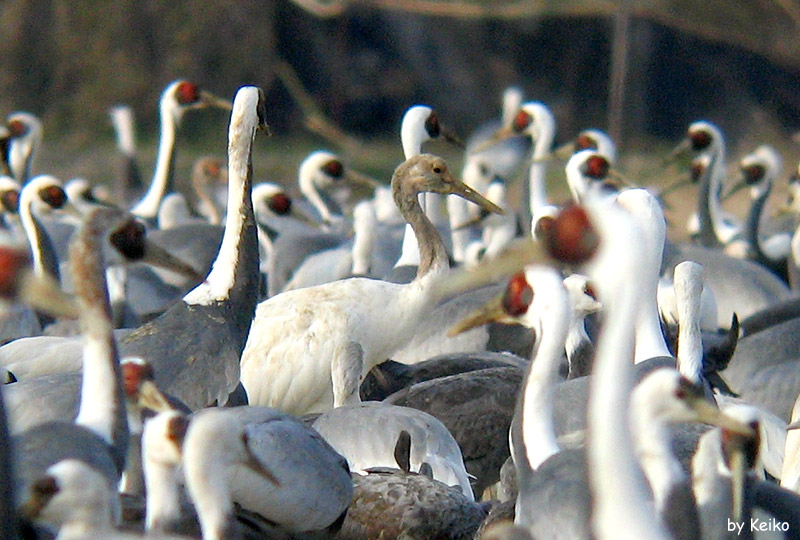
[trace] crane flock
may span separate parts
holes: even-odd
[[[399,123],[402,160],[384,182],[367,177],[330,149],[318,148],[297,166],[297,184],[253,176],[253,153],[272,111],[262,88],[241,86],[229,102],[182,78],[167,85],[160,98],[161,132],[150,187],[142,186],[130,107],[110,111],[125,169],[112,201],[86,177],[64,181],[41,169],[44,125],[33,113],[12,112],[0,128],[0,361],[6,383],[0,387],[0,537],[10,538],[392,539],[641,539],[800,538],[800,443],[800,296],[800,233],[796,204],[773,216],[766,201],[783,180],[783,158],[765,143],[739,159],[740,176],[729,178],[723,130],[708,120],[695,121],[662,167],[683,167],[675,158],[689,152],[698,195],[682,241],[671,237],[663,201],[691,197],[682,190],[620,184],[623,150],[600,129],[588,128],[555,149],[557,117],[542,101],[525,101],[518,87],[504,93],[502,118],[475,130],[464,151],[461,180],[445,160],[422,149],[439,136],[464,148],[429,105],[412,105]],[[175,158],[184,113],[211,107],[229,111],[227,163],[205,155],[196,159],[190,193],[176,191]],[[750,187],[750,208],[745,216],[724,209],[725,200],[743,186]]]

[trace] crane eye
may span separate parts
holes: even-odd
[[[597,301],[598,297],[596,292],[592,284],[588,282],[584,285],[583,290],[584,294],[585,294],[590,297],[596,301]]]
[[[0,202],[5,210],[9,212],[14,214],[18,213],[19,207],[19,192],[14,189],[10,189],[0,193]]]
[[[49,186],[40,190],[39,193],[40,198],[46,203],[53,208],[58,209],[62,208],[67,203],[67,196],[61,187],[55,186]]]
[[[336,179],[340,179],[343,175],[344,171],[344,167],[341,161],[334,159],[329,161],[322,167],[322,171],[326,174]]]
[[[760,164],[754,164],[742,168],[743,173],[745,181],[748,185],[752,185],[757,183],[763,179],[766,173],[766,170],[764,166]]]
[[[7,125],[9,131],[12,138],[16,138],[25,136],[29,130],[29,126],[21,120],[15,119],[10,121]]]
[[[198,87],[194,84],[187,81],[183,81],[176,87],[176,97],[178,102],[182,105],[189,105],[195,103],[200,99],[200,95]]]
[[[591,136],[584,134],[580,134],[576,139],[575,144],[576,150],[594,149],[595,151],[597,148],[597,142]]]
[[[268,198],[268,207],[274,212],[279,215],[285,215],[290,212],[292,205],[292,201],[290,197],[283,193],[278,193]]]
[[[533,120],[532,116],[525,111],[524,110],[520,110],[515,117],[512,123],[512,128],[515,132],[520,133],[524,131],[532,122]]]
[[[519,272],[510,279],[502,300],[503,309],[508,315],[516,317],[520,316],[526,313],[533,299],[533,290],[526,280],[524,272]]]
[[[432,110],[425,122],[425,127],[426,131],[431,138],[436,138],[441,134],[441,130],[437,114]]]
[[[607,160],[601,156],[597,155],[593,155],[587,159],[581,168],[581,172],[586,176],[596,179],[603,179],[608,175],[609,169],[609,164]]]
[[[708,131],[700,130],[689,134],[689,136],[693,150],[698,151],[706,149],[710,145],[712,141],[712,135]]]
[[[131,220],[110,235],[110,240],[113,246],[128,259],[133,260],[141,259],[144,255],[145,251],[145,226],[136,220]]]

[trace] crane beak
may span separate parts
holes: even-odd
[[[369,189],[374,189],[381,185],[378,181],[364,174],[348,169],[346,169],[344,173],[344,179],[348,182],[355,185],[363,186]]]
[[[619,171],[613,168],[609,168],[608,173],[609,178],[628,188],[638,188],[639,186],[632,182]]]
[[[691,141],[688,137],[685,138],[679,143],[673,149],[662,161],[661,167],[665,167],[671,164],[677,160],[681,156],[688,152],[691,147]]]
[[[461,268],[453,270],[449,273],[447,278],[439,283],[437,290],[444,298],[497,282],[510,276],[523,269],[528,264],[545,263],[548,259],[546,251],[540,242],[534,242],[529,239],[523,239],[511,244],[500,254],[490,261],[482,262],[470,268]]]
[[[289,215],[301,222],[312,227],[316,229],[322,229],[326,226],[330,225],[330,223],[321,223],[317,221],[300,208],[298,208],[294,205],[292,205]]]
[[[478,215],[467,221],[457,226],[451,230],[456,231],[467,229],[480,224],[491,214],[485,211],[481,210]]]
[[[198,108],[213,107],[225,110],[232,110],[232,103],[231,101],[220,97],[210,92],[201,90],[199,94],[199,100],[197,106]]]
[[[512,317],[508,316],[503,308],[503,295],[501,294],[491,300],[483,306],[475,310],[466,317],[454,325],[448,332],[448,337],[454,337],[464,332],[491,322],[502,322],[511,323],[516,321]]]
[[[68,200],[65,205],[61,207],[60,211],[65,214],[80,219],[78,220],[83,220],[84,216],[82,212],[70,201]]]
[[[470,153],[473,155],[478,154],[496,145],[505,140],[518,135],[509,126],[503,126],[496,131],[487,139],[473,148]]]
[[[562,160],[566,160],[576,151],[576,145],[573,141],[562,145],[555,149],[550,155],[558,159]]]
[[[727,415],[717,407],[700,396],[689,401],[688,404],[695,414],[697,421],[719,427],[733,433],[747,437],[753,437],[755,433],[752,427],[733,418]]]
[[[458,136],[455,132],[444,127],[440,125],[440,135],[443,139],[452,144],[463,151],[466,147],[466,146],[462,138]]]
[[[740,179],[725,193],[720,197],[723,202],[734,195],[747,186],[745,179]]]
[[[667,186],[659,192],[659,197],[662,198],[668,194],[686,185],[693,183],[691,176],[686,176],[671,184]]]
[[[205,276],[200,274],[192,267],[153,242],[147,240],[145,244],[144,254],[139,261],[143,262],[176,272],[197,283],[201,283],[205,280]]]
[[[19,296],[21,301],[54,317],[60,318],[77,319],[79,315],[78,305],[74,297],[62,291],[57,282],[53,278],[36,276],[32,271],[26,271],[21,277]]]
[[[800,429],[800,420],[796,420],[786,426],[786,431],[790,431],[793,430]]]
[[[488,212],[504,215],[505,211],[481,195],[476,191],[448,173],[448,184],[451,188],[445,193],[457,195],[477,205]]]
[[[173,408],[164,395],[159,389],[155,382],[150,379],[141,383],[139,390],[138,403],[140,407],[149,409],[157,413],[172,410]]]

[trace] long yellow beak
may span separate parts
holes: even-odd
[[[503,126],[496,131],[487,139],[471,149],[470,154],[478,154],[493,147],[494,146],[505,140],[518,135],[509,126]]]
[[[484,197],[479,193],[453,176],[448,171],[447,175],[449,188],[446,193],[456,195],[476,204],[484,210],[488,212],[504,215],[505,211],[501,208]]]
[[[507,315],[503,307],[503,295],[501,294],[491,300],[483,306],[475,310],[466,317],[454,325],[448,332],[448,337],[452,337],[482,325],[494,322],[506,322],[511,323],[515,322],[513,318]]]
[[[200,274],[192,267],[153,242],[146,240],[144,254],[140,261],[167,269],[173,271],[186,277],[194,282],[199,283],[205,281],[205,276]]]
[[[212,107],[219,108],[225,110],[232,110],[232,103],[231,101],[220,97],[208,91],[201,90],[199,94],[199,99],[197,103],[197,108]]]
[[[157,386],[154,381],[146,380],[140,386],[138,403],[140,407],[149,409],[157,413],[172,410],[172,407],[164,395]]]
[[[32,271],[26,271],[21,280],[19,294],[21,301],[54,317],[60,318],[77,319],[79,315],[78,305],[74,297],[62,291],[58,283],[53,278],[36,276]]]

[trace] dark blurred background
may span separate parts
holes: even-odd
[[[241,84],[259,84],[269,93],[271,126],[278,137],[306,134],[295,96],[275,76],[277,62],[286,61],[316,104],[333,123],[360,140],[395,140],[403,110],[415,103],[434,105],[443,121],[465,135],[483,121],[499,116],[501,91],[510,84],[520,85],[527,99],[545,101],[556,113],[559,141],[588,126],[611,130],[625,154],[676,142],[691,121],[702,118],[718,122],[729,138],[731,150],[747,151],[760,142],[770,142],[793,152],[792,135],[800,126],[800,42],[797,38],[800,6],[795,0],[616,1],[472,0],[219,0],[214,2],[5,0],[0,5],[0,114],[27,109],[45,120],[45,147],[61,149],[60,164],[73,174],[69,164],[102,143],[114,144],[107,113],[109,106],[125,102],[134,108],[142,144],[153,143],[157,134],[157,99],[165,84],[183,76],[220,95],[231,96]],[[224,152],[226,118],[211,114],[188,117],[180,137],[188,144]]]

